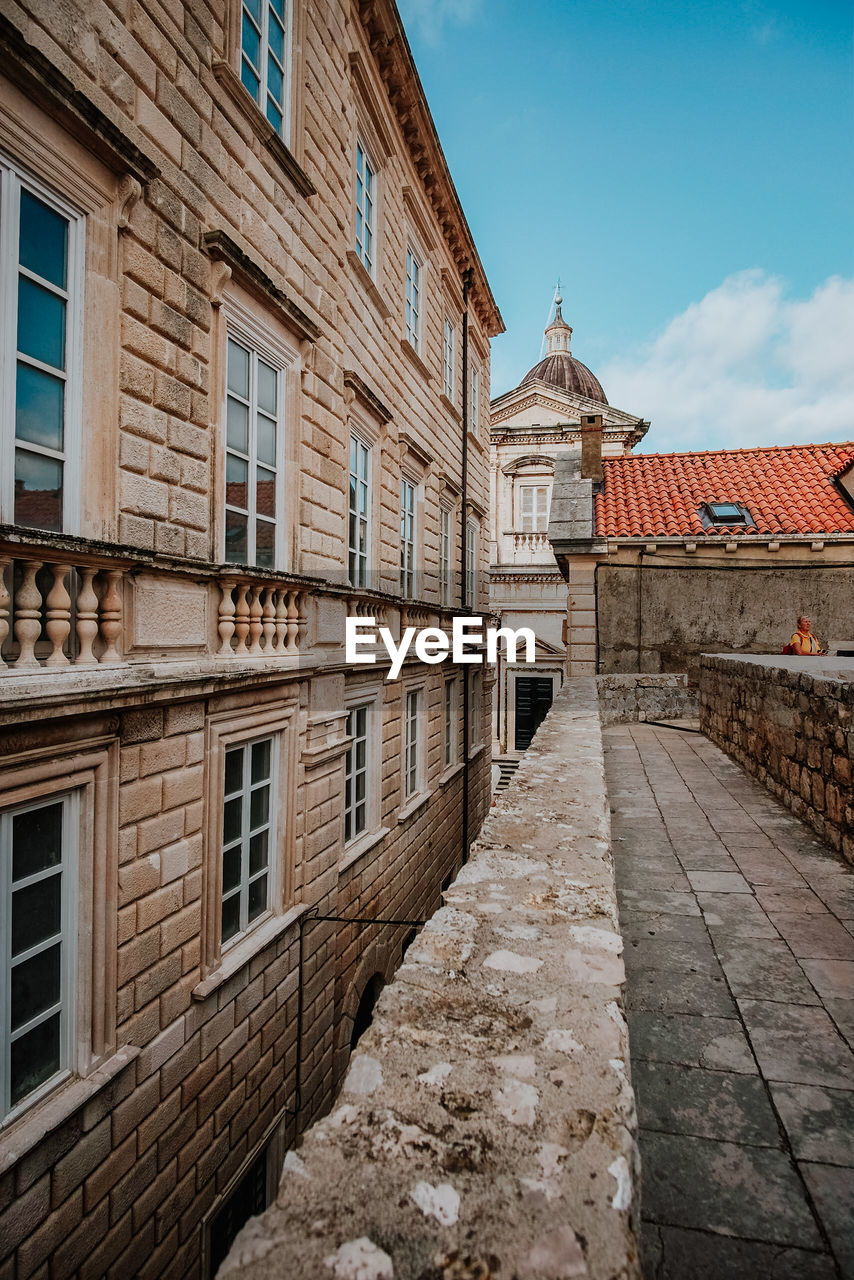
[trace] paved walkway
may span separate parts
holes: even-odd
[[[854,1274],[854,872],[701,734],[629,724],[605,730],[606,761],[627,972],[632,1074],[640,1109],[645,1273],[648,1280],[830,1280]]]

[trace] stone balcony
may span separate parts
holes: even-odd
[[[302,575],[175,559],[83,539],[6,527],[0,530],[0,707],[7,709],[36,702],[50,705],[70,695],[114,691],[129,693],[140,684],[150,686],[154,697],[171,696],[180,681],[205,679],[219,683],[248,676],[280,677],[283,671],[310,669],[343,661],[344,616],[373,617],[397,638],[405,625],[449,627],[457,609],[425,599],[403,601],[390,590],[358,590],[330,576]]]

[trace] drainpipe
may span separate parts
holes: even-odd
[[[461,572],[460,595],[461,608],[465,611],[473,603],[468,600],[466,564],[467,520],[469,397],[468,378],[468,300],[473,278],[473,268],[467,267],[462,274],[463,296],[462,341],[462,451],[460,537],[460,566]],[[462,864],[467,863],[469,855],[469,690],[468,672],[464,670],[462,674],[463,710],[463,787],[462,810]]]
[[[637,564],[637,672],[642,673],[643,614],[642,616],[643,600],[642,577],[644,562],[645,547],[640,547]]]

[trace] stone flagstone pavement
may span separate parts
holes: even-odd
[[[646,1280],[827,1280],[854,1277],[854,875],[846,864],[704,736],[680,730],[633,723],[604,731],[621,922],[625,945],[631,1060],[641,1130],[643,1245]]]

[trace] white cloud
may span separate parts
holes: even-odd
[[[480,16],[483,0],[401,0],[399,7],[407,33],[416,35],[424,43],[435,47],[440,44],[445,34],[446,28],[469,26]]]
[[[654,341],[614,359],[597,371],[612,404],[651,420],[652,425],[643,447],[647,450],[670,451],[854,439],[854,281],[831,276],[806,299],[792,299],[786,295],[785,282],[756,269],[735,274],[673,319]]]

